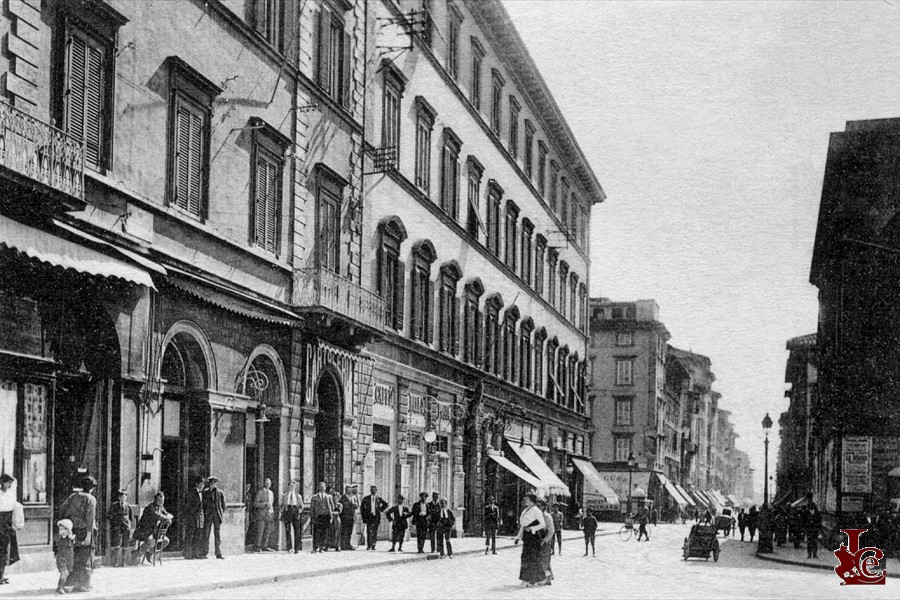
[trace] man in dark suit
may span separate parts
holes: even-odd
[[[340,499],[341,509],[341,519],[340,546],[341,550],[355,550],[351,543],[351,539],[355,521],[356,512],[359,508],[359,500],[357,486],[347,486],[345,493]]]
[[[399,544],[399,551],[402,552],[402,546],[408,526],[408,521],[412,514],[409,508],[404,505],[404,496],[400,495],[396,505],[387,511],[386,516],[392,525],[391,548],[389,552],[395,552],[395,545]]]
[[[312,553],[320,552],[324,552],[326,548],[326,535],[331,524],[334,509],[334,505],[332,495],[326,492],[326,483],[320,482],[318,488],[318,493],[314,495],[310,501],[310,517],[313,528],[313,546]]]
[[[485,535],[485,555],[488,555],[489,545],[492,554],[496,554],[496,535],[501,523],[501,512],[499,506],[496,505],[494,497],[490,496],[487,503],[484,508],[483,520]]]
[[[440,510],[440,495],[437,491],[432,493],[432,498],[428,505],[429,515],[428,536],[430,544],[430,553],[436,553],[436,519],[434,515]]]
[[[447,556],[452,559],[453,557],[452,546],[450,541],[451,533],[455,524],[455,517],[452,511],[447,508],[447,501],[441,498],[439,508],[433,515],[433,521],[436,533],[438,552],[442,559],[445,554],[445,544]]]
[[[284,525],[286,546],[286,550],[289,552],[299,553],[302,543],[302,523],[301,514],[304,508],[304,504],[302,496],[296,491],[297,481],[291,480],[288,485],[288,490],[282,495],[280,503],[281,519]]]
[[[428,492],[421,492],[419,495],[420,500],[412,505],[412,524],[416,527],[417,545],[418,553],[424,553],[424,546],[425,542],[428,537],[430,509],[428,501]]]
[[[198,559],[205,558],[206,551],[203,543],[204,522],[203,491],[204,481],[202,477],[196,477],[192,479],[194,486],[188,490],[185,500],[185,517],[183,521],[185,525],[184,543],[183,554],[185,559]]]
[[[381,515],[388,505],[383,499],[378,496],[376,486],[370,486],[370,495],[364,498],[361,505],[361,517],[363,522],[366,526],[367,550],[375,550],[377,539],[377,531],[380,524]]]
[[[217,559],[225,559],[221,552],[221,544],[220,529],[223,521],[226,508],[224,494],[217,486],[219,478],[212,476],[208,478],[208,487],[205,492],[203,500],[204,526],[203,530],[204,550],[202,558],[206,558],[209,547],[209,540],[210,530],[214,532],[215,554]]]

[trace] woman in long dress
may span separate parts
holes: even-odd
[[[0,584],[10,583],[4,575],[5,568],[19,560],[16,532],[13,528],[13,513],[16,503],[15,490],[13,486],[15,479],[10,475],[3,473],[0,477]]]
[[[515,539],[517,545],[521,539],[523,545],[519,578],[524,586],[532,586],[546,579],[541,562],[541,544],[546,532],[546,525],[542,511],[536,506],[537,497],[534,493],[525,494],[524,503],[525,507],[520,516],[518,533]]]
[[[543,516],[546,529],[542,538],[540,550],[541,556],[541,565],[546,578],[537,585],[551,585],[551,580],[554,579],[551,567],[551,558],[553,551],[553,542],[555,534],[555,526],[553,517],[551,513],[547,511],[548,502],[541,500],[540,505],[543,512]]]

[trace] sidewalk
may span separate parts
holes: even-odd
[[[429,554],[416,554],[416,543],[414,539],[404,544],[404,553],[389,553],[390,542],[379,541],[379,549],[373,553],[360,549],[350,552],[329,552],[313,555],[308,552],[297,554],[282,552],[228,556],[225,560],[210,559],[199,561],[187,561],[181,558],[164,558],[160,565],[117,568],[104,567],[95,569],[92,580],[93,590],[88,593],[75,594],[75,598],[156,599],[166,596],[177,596],[204,589],[223,589],[285,581],[425,560]],[[10,584],[0,587],[0,598],[56,598],[55,591],[58,574],[55,570],[22,574],[10,578]],[[482,537],[453,538],[454,557],[484,553],[484,542]],[[618,531],[619,523],[604,523],[598,530],[598,535],[611,535]],[[497,537],[497,551],[514,548],[513,537]],[[565,530],[564,540],[583,540],[581,532]]]
[[[827,570],[833,572],[838,563],[832,550],[825,547],[820,544],[817,558],[808,559],[805,542],[799,549],[795,549],[793,544],[787,543],[782,547],[775,546],[773,554],[755,554],[758,558],[762,560],[805,567],[807,568]],[[900,578],[900,561],[896,558],[889,558],[886,567],[888,577],[895,578]]]

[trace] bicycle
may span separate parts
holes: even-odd
[[[634,534],[634,523],[633,518],[627,517],[625,520],[625,524],[620,528],[619,532],[619,536],[622,541],[625,542],[629,541]]]

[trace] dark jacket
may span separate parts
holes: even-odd
[[[165,508],[158,506],[155,502],[144,508],[136,531],[134,535],[135,540],[142,542],[155,534],[157,525],[164,521],[171,521],[172,518]]]
[[[408,529],[408,521],[412,515],[409,508],[405,506],[393,506],[385,514],[386,518],[392,523],[392,529],[398,531]]]
[[[596,518],[591,515],[583,517],[582,524],[583,531],[585,535],[592,535],[596,532],[598,525]]]
[[[412,524],[418,529],[426,530],[429,524],[430,512],[429,503],[420,501],[413,504],[412,509],[412,516],[411,514]],[[423,505],[425,508],[425,514],[424,517],[421,513]]]
[[[68,518],[73,522],[73,532],[76,546],[89,546],[93,544],[94,533],[97,528],[96,514],[97,508],[97,500],[93,495],[81,491],[73,493],[64,501],[59,510],[58,520]]]
[[[452,528],[455,524],[455,517],[453,513],[450,509],[446,509],[446,517],[442,517],[442,509],[439,507],[433,512],[431,521],[437,529],[445,529]]]
[[[375,523],[380,522],[381,514],[384,510],[388,508],[388,504],[383,499],[378,496],[373,497],[371,494],[363,498],[360,509],[362,521],[365,523]]]
[[[135,520],[133,510],[130,504],[123,504],[117,501],[112,504],[107,512],[107,519],[111,529],[116,529],[125,534],[129,535],[132,528],[135,524]]]
[[[220,523],[224,520],[224,516],[226,508],[224,493],[221,489],[206,488],[203,494],[203,509],[204,519],[212,523]]]
[[[496,504],[492,505],[485,505],[483,516],[484,527],[486,531],[495,531],[499,528],[501,521],[501,515],[499,507]]]
[[[359,507],[359,500],[358,496],[353,496],[345,494],[340,497],[341,513],[341,520],[353,520],[355,516],[356,511]]]

